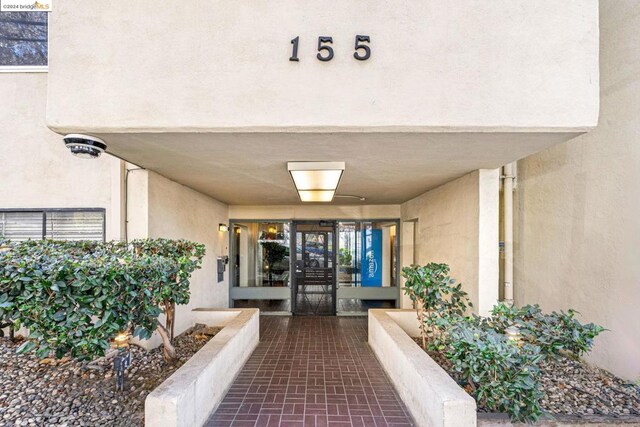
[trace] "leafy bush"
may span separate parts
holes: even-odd
[[[570,309],[566,312],[562,311],[548,314],[543,313],[538,305],[527,305],[520,308],[507,306],[503,304],[498,304],[493,308],[491,317],[486,320],[488,326],[503,334],[508,326],[517,326],[524,342],[526,342],[539,346],[544,354],[556,356],[561,352],[567,352],[577,358],[591,350],[595,337],[606,329],[593,323],[583,324],[574,318],[577,311]]]
[[[446,357],[452,365],[452,369],[459,381],[467,384],[478,403],[489,410],[508,413],[513,421],[534,422],[543,414],[539,403],[543,395],[540,384],[540,371],[538,366],[543,357],[538,346],[527,344],[520,346],[505,336],[491,329],[482,328],[463,320],[451,326],[448,333]]]
[[[449,266],[445,264],[430,263],[424,266],[413,265],[402,269],[402,275],[406,280],[403,290],[410,297],[416,309],[421,333],[422,345],[424,349],[439,350],[443,349],[443,331],[448,323],[447,319],[456,316],[463,316],[468,308],[472,306],[467,297],[467,293],[462,290],[462,283],[456,285],[454,280],[449,277]]]
[[[174,336],[175,314],[175,305],[188,304],[190,297],[189,280],[193,272],[201,267],[202,260],[205,254],[205,249],[204,245],[184,240],[154,239],[138,239],[131,242],[134,252],[139,255],[149,255],[158,256],[177,262],[177,269],[164,280],[159,282],[151,296],[153,298],[151,304],[162,308],[166,316],[165,331],[160,330],[161,336],[166,332],[170,341]]]
[[[15,297],[20,294],[20,289],[17,285],[15,288],[7,288],[3,293],[3,286],[1,281],[0,283],[0,337],[4,336],[2,329],[9,327],[10,329],[10,335],[13,339],[13,332],[14,328],[13,319],[15,316]],[[4,239],[0,238],[0,259],[4,253],[12,249],[10,242]]]
[[[542,415],[539,363],[548,355],[556,356],[563,350],[577,357],[590,350],[594,338],[605,329],[593,324],[582,324],[575,319],[575,311],[544,314],[537,305],[517,308],[500,304],[493,308],[492,317],[465,316],[467,308],[471,306],[464,291],[449,276],[449,267],[445,264],[430,263],[425,266],[412,266],[401,270],[406,282],[404,290],[414,303],[420,324],[422,346],[425,350],[438,352],[446,358],[456,379],[474,396],[479,404],[490,410],[508,413],[513,421],[534,422]],[[505,333],[509,326],[517,326],[522,337],[521,341],[510,340]]]
[[[169,316],[174,304],[186,304],[189,300],[189,279],[193,271],[200,267],[204,251],[203,245],[180,240],[153,239],[133,241],[130,247],[120,242],[64,242],[43,240],[1,245],[0,253],[0,321],[10,321],[29,328],[31,338],[19,348],[20,353],[35,350],[41,358],[53,353],[57,358],[68,354],[78,358],[90,358],[104,354],[111,340],[120,332],[130,332],[141,338],[149,338],[156,328],[163,339],[166,360],[174,361],[175,354],[167,328],[157,320],[163,309]]]

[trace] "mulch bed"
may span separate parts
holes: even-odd
[[[632,384],[621,379],[604,370],[591,366],[584,362],[561,356],[556,360],[549,358],[542,362],[540,366],[542,374],[541,380],[543,395],[541,406],[550,416],[585,416],[600,415],[612,417],[636,418],[640,419],[640,386]],[[435,361],[457,381],[456,374],[452,369],[451,365],[442,353],[428,352],[431,358]],[[478,405],[478,412],[489,412],[484,408]],[[419,346],[420,338],[413,338]],[[466,386],[466,392],[472,391]]]
[[[101,358],[92,362],[79,362],[67,359],[38,359],[34,354],[17,355],[15,351],[20,344],[5,338],[0,339],[0,426],[144,426],[144,401],[147,395],[190,358],[218,332],[220,328],[197,328],[175,338],[174,342],[180,361],[172,367],[163,361],[161,348],[148,351],[131,345],[132,365],[127,369],[124,392],[116,391],[111,358]]]

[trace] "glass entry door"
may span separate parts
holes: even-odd
[[[295,249],[294,280],[292,292],[293,313],[297,315],[335,315],[336,311],[335,299],[336,291],[336,227],[335,222],[320,221],[322,222],[294,222],[294,240],[292,245]]]

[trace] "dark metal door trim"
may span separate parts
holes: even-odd
[[[291,245],[290,252],[293,258],[291,266],[292,272],[292,287],[291,291],[292,313],[295,315],[336,315],[336,311],[337,303],[336,299],[337,277],[337,246],[338,242],[337,229],[337,222],[333,221],[293,221],[291,229]],[[331,296],[331,312],[327,313],[301,312],[297,302],[299,286],[299,281],[300,275],[305,273],[300,271],[297,258],[298,232],[298,225],[316,225],[323,227],[331,227],[331,231],[325,231],[332,234],[332,250],[330,255],[331,259],[331,275],[330,292],[326,294]],[[302,242],[302,260],[304,263],[304,242]],[[314,231],[300,231],[300,233],[314,233]],[[325,253],[327,253],[327,241],[325,238]],[[323,233],[319,229],[316,233]]]

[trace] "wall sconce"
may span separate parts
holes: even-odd
[[[229,230],[229,226],[226,224],[220,223],[219,226],[219,231],[222,232],[228,232]]]

